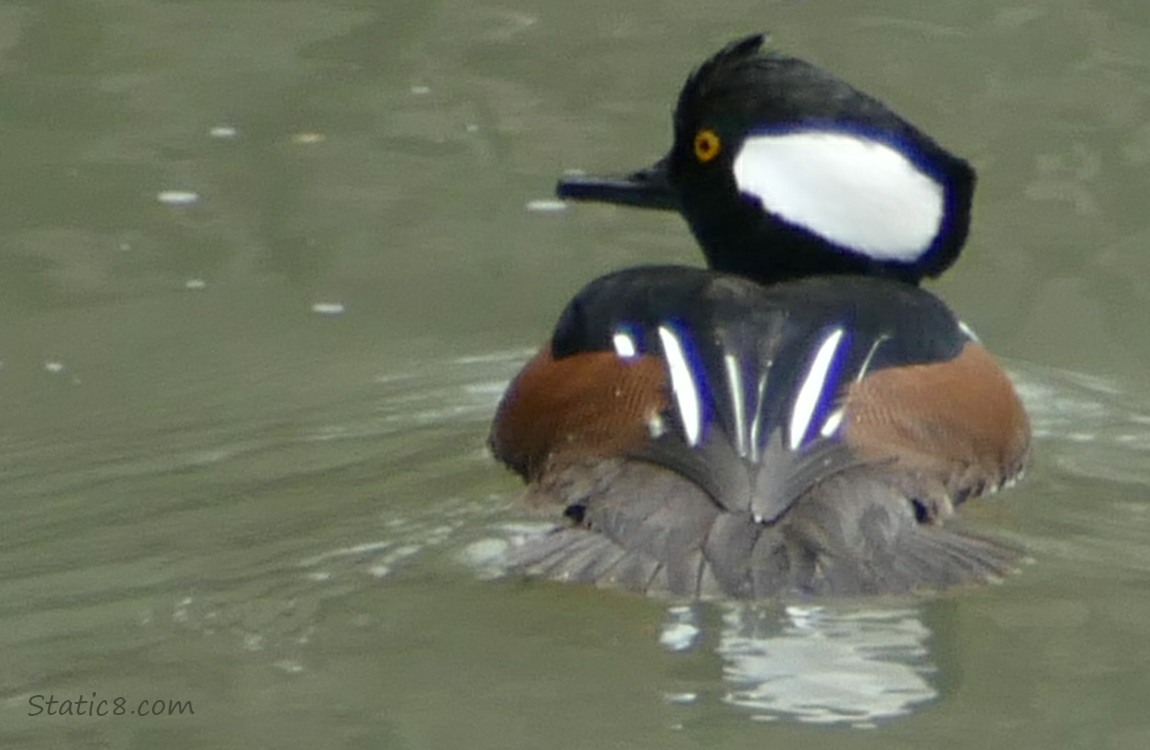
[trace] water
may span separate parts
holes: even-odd
[[[1150,189],[1150,7],[1125,1],[923,4],[897,0],[709,4],[409,3],[357,0],[228,3],[149,0],[0,1],[0,508],[0,744],[15,747],[766,747],[1147,747],[1150,590],[1150,338],[1150,223],[1143,202]],[[565,299],[594,275],[634,262],[698,262],[679,219],[604,207],[559,208],[547,201],[562,170],[642,167],[667,146],[669,107],[688,68],[729,38],[766,27],[781,48],[823,64],[884,98],[980,168],[975,227],[963,260],[935,287],[1005,361],[1034,416],[1036,460],[1024,484],[973,512],[973,522],[1027,545],[1032,562],[1002,584],[927,601],[682,606],[559,585],[491,579],[500,546],[536,527],[513,501],[519,485],[484,452],[486,426],[503,384],[543,339]],[[184,703],[184,715],[139,716],[141,700]]]

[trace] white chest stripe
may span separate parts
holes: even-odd
[[[827,384],[827,377],[840,342],[844,334],[844,328],[835,328],[821,343],[800,388],[793,407],[789,427],[789,447],[794,450],[801,446]]]
[[[698,444],[701,431],[701,403],[690,365],[687,361],[681,344],[675,332],[666,326],[659,326],[658,331],[670,375],[672,390],[675,397],[684,433],[689,444],[693,446]]]
[[[746,139],[733,163],[734,176],[740,191],[759,200],[767,212],[848,248],[878,260],[914,261],[927,249],[939,231],[944,213],[944,188],[893,147],[858,136],[819,131],[753,136]]]

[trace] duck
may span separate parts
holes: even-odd
[[[495,412],[488,442],[493,456],[525,481],[524,504],[553,515],[554,525],[508,552],[508,569],[524,575],[685,599],[892,596],[941,591],[1000,579],[1018,566],[1022,549],[973,529],[956,514],[965,503],[1011,485],[1023,475],[1031,454],[1029,418],[1008,375],[976,336],[940,298],[920,286],[955,263],[969,233],[975,169],[878,100],[809,62],[764,48],[764,36],[755,33],[725,46],[691,72],[674,106],[672,148],[650,166],[621,176],[565,175],[555,189],[561,199],[678,212],[701,248],[707,267],[642,264],[593,279],[563,309],[549,339],[510,382]]]

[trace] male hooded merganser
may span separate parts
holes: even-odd
[[[498,408],[489,441],[495,456],[528,481],[528,502],[563,509],[564,524],[511,553],[513,567],[538,575],[682,596],[760,597],[793,594],[895,594],[939,589],[998,576],[1013,564],[1017,551],[940,524],[964,500],[996,490],[1020,476],[1030,448],[1028,419],[1007,376],[945,304],[916,285],[953,264],[967,236],[974,170],[879,102],[809,63],[760,50],[761,35],[729,44],[690,75],[674,112],[674,144],[655,165],[623,178],[568,177],[557,186],[561,197],[680,211],[699,240],[711,270],[672,266],[634,267],[599,278],[580,291],[561,316],[549,342],[513,380]]]

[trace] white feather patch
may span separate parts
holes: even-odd
[[[835,434],[841,425],[844,415],[844,411],[841,407],[830,414],[820,430],[820,435],[825,438],[830,438]]]
[[[889,145],[854,135],[821,131],[810,131],[784,134],[752,136],[745,140],[733,164],[735,180],[741,192],[757,198],[767,211],[791,224],[797,225],[840,245],[881,261],[914,262],[929,246],[941,228],[944,212],[944,187],[915,166],[905,155]]]
[[[760,435],[760,420],[763,410],[763,399],[765,394],[767,382],[768,372],[764,372],[759,378],[756,390],[756,398],[752,421],[750,428],[749,441],[750,457],[752,461],[758,462],[760,457],[758,450]]]
[[[736,449],[741,457],[747,457],[744,394],[740,364],[735,354],[729,352],[724,354],[724,362],[735,424],[734,425]]]
[[[675,332],[666,326],[659,326],[658,332],[663,348],[670,376],[673,393],[675,397],[683,429],[688,442],[692,446],[697,445],[701,434],[701,426],[702,408],[698,390],[695,384],[690,365],[687,360],[681,344]]]
[[[634,358],[637,354],[637,349],[634,340],[630,334],[626,332],[620,331],[613,334],[612,339],[613,346],[617,355],[622,358]]]
[[[969,339],[975,343],[982,344],[981,340],[974,330],[967,324],[964,321],[958,320],[958,326],[961,332]]]
[[[789,430],[789,446],[793,451],[801,446],[826,386],[828,375],[840,342],[844,334],[844,329],[836,328],[821,342],[793,405]]]

